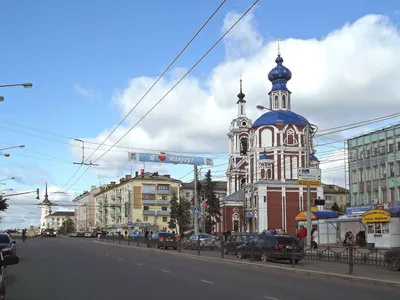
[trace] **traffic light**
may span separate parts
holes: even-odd
[[[37,188],[36,192],[37,196],[36,199],[39,200],[40,199],[39,196],[39,188]]]

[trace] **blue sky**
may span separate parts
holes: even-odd
[[[20,190],[43,189],[45,180],[55,188],[61,188],[76,170],[77,166],[71,163],[79,159],[71,153],[70,141],[66,137],[93,139],[107,129],[113,128],[124,115],[116,103],[115,94],[128,88],[131,79],[143,76],[154,78],[159,75],[218,5],[219,1],[135,1],[123,0],[112,3],[104,0],[88,1],[48,1],[24,1],[7,1],[1,4],[0,15],[1,40],[0,61],[1,71],[0,84],[30,82],[34,84],[33,89],[14,88],[0,89],[0,95],[5,97],[0,116],[0,147],[25,144],[26,150],[16,149],[10,150],[11,158],[2,158],[3,176],[16,176],[17,180],[7,182],[6,188]],[[254,11],[254,25],[265,44],[279,36],[282,40],[290,38],[305,40],[324,37],[333,31],[370,13],[386,15],[396,27],[400,21],[399,6],[395,1],[357,1],[337,1],[323,4],[319,1],[260,1]],[[221,28],[226,14],[231,11],[242,12],[253,2],[248,0],[228,1],[216,16],[177,63],[175,67],[187,69],[212,45],[221,34]],[[196,69],[192,75],[200,80],[207,78],[216,66],[226,60],[226,50],[222,42]],[[71,189],[80,192],[99,182],[98,174],[88,173]],[[130,167],[113,168],[108,177],[99,178],[104,183],[128,171]],[[168,171],[175,177],[180,178],[192,168],[172,166]],[[215,169],[218,176],[223,175],[224,166]],[[216,165],[226,163],[225,158],[215,160]],[[79,143],[74,143],[74,147],[79,152]],[[180,144],[173,148],[180,151]],[[120,145],[128,145],[124,139]],[[155,145],[153,149],[161,149]]]

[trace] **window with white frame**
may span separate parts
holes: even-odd
[[[388,234],[390,233],[389,226],[389,222],[380,222],[376,223],[367,223],[368,233],[369,234],[380,235],[384,234]]]

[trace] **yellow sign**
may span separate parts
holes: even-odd
[[[313,186],[320,186],[321,184],[321,182],[319,181],[310,181],[302,180],[298,180],[298,185]]]
[[[365,223],[369,223],[386,222],[390,222],[391,217],[389,212],[382,210],[371,210],[366,212],[365,212],[362,217],[362,222]]]

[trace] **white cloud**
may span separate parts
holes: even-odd
[[[98,91],[84,87],[79,84],[74,84],[74,88],[75,92],[81,95],[90,100],[94,100],[100,97],[100,95]]]
[[[288,86],[292,93],[292,109],[306,117],[321,129],[347,124],[391,113],[398,110],[400,71],[400,59],[397,54],[400,47],[400,37],[398,29],[394,27],[387,17],[378,15],[368,15],[333,31],[325,37],[306,40],[291,38],[281,42],[281,50],[284,63],[293,73],[293,77]],[[254,121],[261,113],[254,108],[258,104],[269,105],[268,95],[271,85],[266,75],[275,66],[276,50],[276,43],[265,43],[259,33],[255,30],[254,18],[251,14],[229,36],[225,43],[227,58],[217,65],[204,80],[189,76],[120,143],[135,148],[209,152],[227,152],[228,144],[226,135],[231,121],[236,115],[237,110],[236,106],[239,76],[243,75],[244,92],[246,96],[248,114]],[[112,143],[120,137],[144,115],[168,90],[177,80],[179,70],[162,79],[107,143]],[[124,117],[156,79],[143,76],[131,79],[128,87],[116,94],[113,100],[120,112]],[[110,152],[100,163],[111,165],[127,164],[127,152]],[[224,21],[223,28],[231,24],[236,13],[228,13]],[[99,142],[109,134],[110,128],[90,140]],[[329,177],[338,183],[345,176],[343,171],[341,176]],[[70,149],[76,157],[80,157],[79,149]],[[344,134],[336,134],[335,139],[343,138]],[[94,157],[102,153],[100,150]]]
[[[41,210],[42,205],[39,205],[44,199],[45,190],[40,189],[40,200],[36,200],[36,192],[24,195],[19,195],[7,197],[9,206],[7,210],[0,213],[1,219],[0,227],[3,229],[16,228],[29,228],[30,225],[38,226],[40,222]],[[71,200],[77,196],[75,192],[69,192],[66,194],[57,194],[56,192],[60,191],[60,187],[50,186],[48,188],[49,200],[58,205],[53,207],[53,211],[62,210],[71,210],[73,209]],[[9,193],[25,192],[23,191],[13,191]],[[67,206],[61,206],[63,205],[69,205]]]

